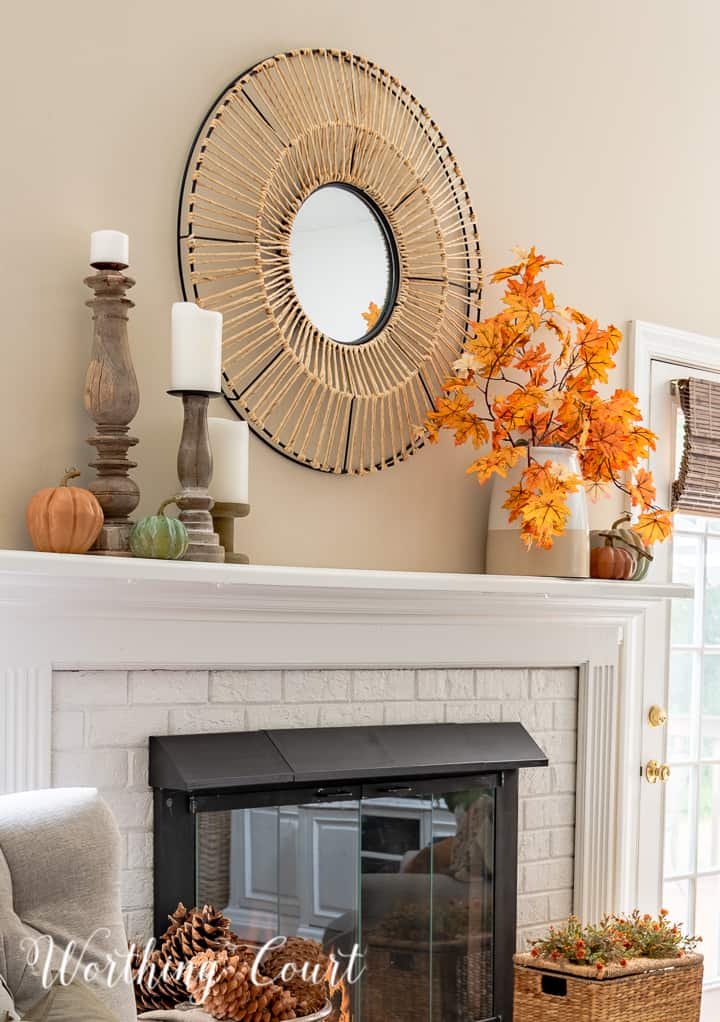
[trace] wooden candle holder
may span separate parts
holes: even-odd
[[[98,272],[84,281],[94,291],[94,298],[85,303],[93,310],[94,331],[91,357],[86,376],[84,398],[85,408],[96,425],[96,432],[87,441],[97,449],[97,460],[90,464],[97,472],[97,477],[89,486],[102,507],[105,521],[97,540],[89,552],[106,556],[128,556],[130,531],[133,524],[129,516],[137,507],[140,497],[139,488],[128,472],[138,465],[127,457],[128,449],[138,443],[138,439],[129,435],[129,426],[139,408],[139,390],[130,352],[127,329],[128,311],[135,305],[125,294],[136,282],[123,274],[124,264],[93,264]]]
[[[236,518],[244,518],[250,514],[250,505],[246,503],[224,502],[215,502],[212,512],[212,516],[215,529],[219,535],[220,542],[225,551],[225,563],[250,564],[249,555],[234,551],[234,522]]]
[[[179,518],[186,526],[190,541],[184,560],[197,561],[224,562],[224,551],[214,530],[211,512],[214,502],[208,491],[212,473],[212,453],[210,445],[207,418],[209,397],[218,396],[219,392],[170,390],[172,396],[181,396],[183,401],[184,421],[177,461],[178,475],[182,490],[175,503],[180,510]]]

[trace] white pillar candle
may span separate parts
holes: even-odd
[[[90,254],[90,263],[93,267],[98,264],[119,264],[126,268],[129,264],[129,239],[127,235],[121,232],[113,230],[99,230],[91,233]]]
[[[248,494],[249,432],[248,422],[218,418],[209,418],[208,423],[213,459],[213,473],[210,491],[216,502],[239,503],[249,503]]]
[[[172,305],[171,325],[172,341],[171,389],[220,392],[221,383],[222,313],[202,309],[192,302],[177,302]]]

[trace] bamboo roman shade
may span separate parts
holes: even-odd
[[[685,417],[684,447],[678,475],[673,485],[673,507],[686,512],[720,516],[720,382],[694,378],[679,380],[677,385],[680,404]]]

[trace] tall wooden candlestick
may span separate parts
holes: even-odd
[[[176,503],[180,510],[179,518],[186,526],[190,541],[184,560],[224,562],[224,551],[214,530],[211,512],[214,502],[208,491],[212,475],[212,457],[207,420],[208,403],[211,396],[217,396],[215,392],[201,391],[173,391],[168,393],[182,397],[184,414],[183,427],[177,462],[178,475],[182,489]]]
[[[89,485],[104,511],[105,523],[90,553],[108,556],[128,556],[129,534],[133,524],[129,516],[137,506],[140,496],[139,488],[128,472],[138,466],[127,458],[128,449],[138,443],[138,439],[129,435],[129,426],[139,408],[139,390],[130,352],[127,329],[128,311],[135,305],[125,294],[136,282],[123,274],[124,264],[94,264],[98,272],[84,281],[94,291],[94,298],[85,303],[93,310],[94,332],[90,364],[87,371],[84,396],[85,408],[96,425],[96,432],[87,441],[97,449],[97,460],[90,465],[97,470],[97,478]]]

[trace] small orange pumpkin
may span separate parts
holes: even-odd
[[[599,534],[605,538],[605,544],[591,550],[590,563],[590,574],[592,578],[624,580],[632,578],[637,566],[637,561],[628,548],[615,546],[615,534],[611,532]]]
[[[28,505],[26,513],[26,524],[34,547],[37,551],[59,553],[86,553],[94,543],[101,530],[104,520],[103,511],[95,495],[87,489],[67,486],[69,480],[80,476],[80,472],[73,468],[67,470],[58,487],[42,489],[34,494]]]

